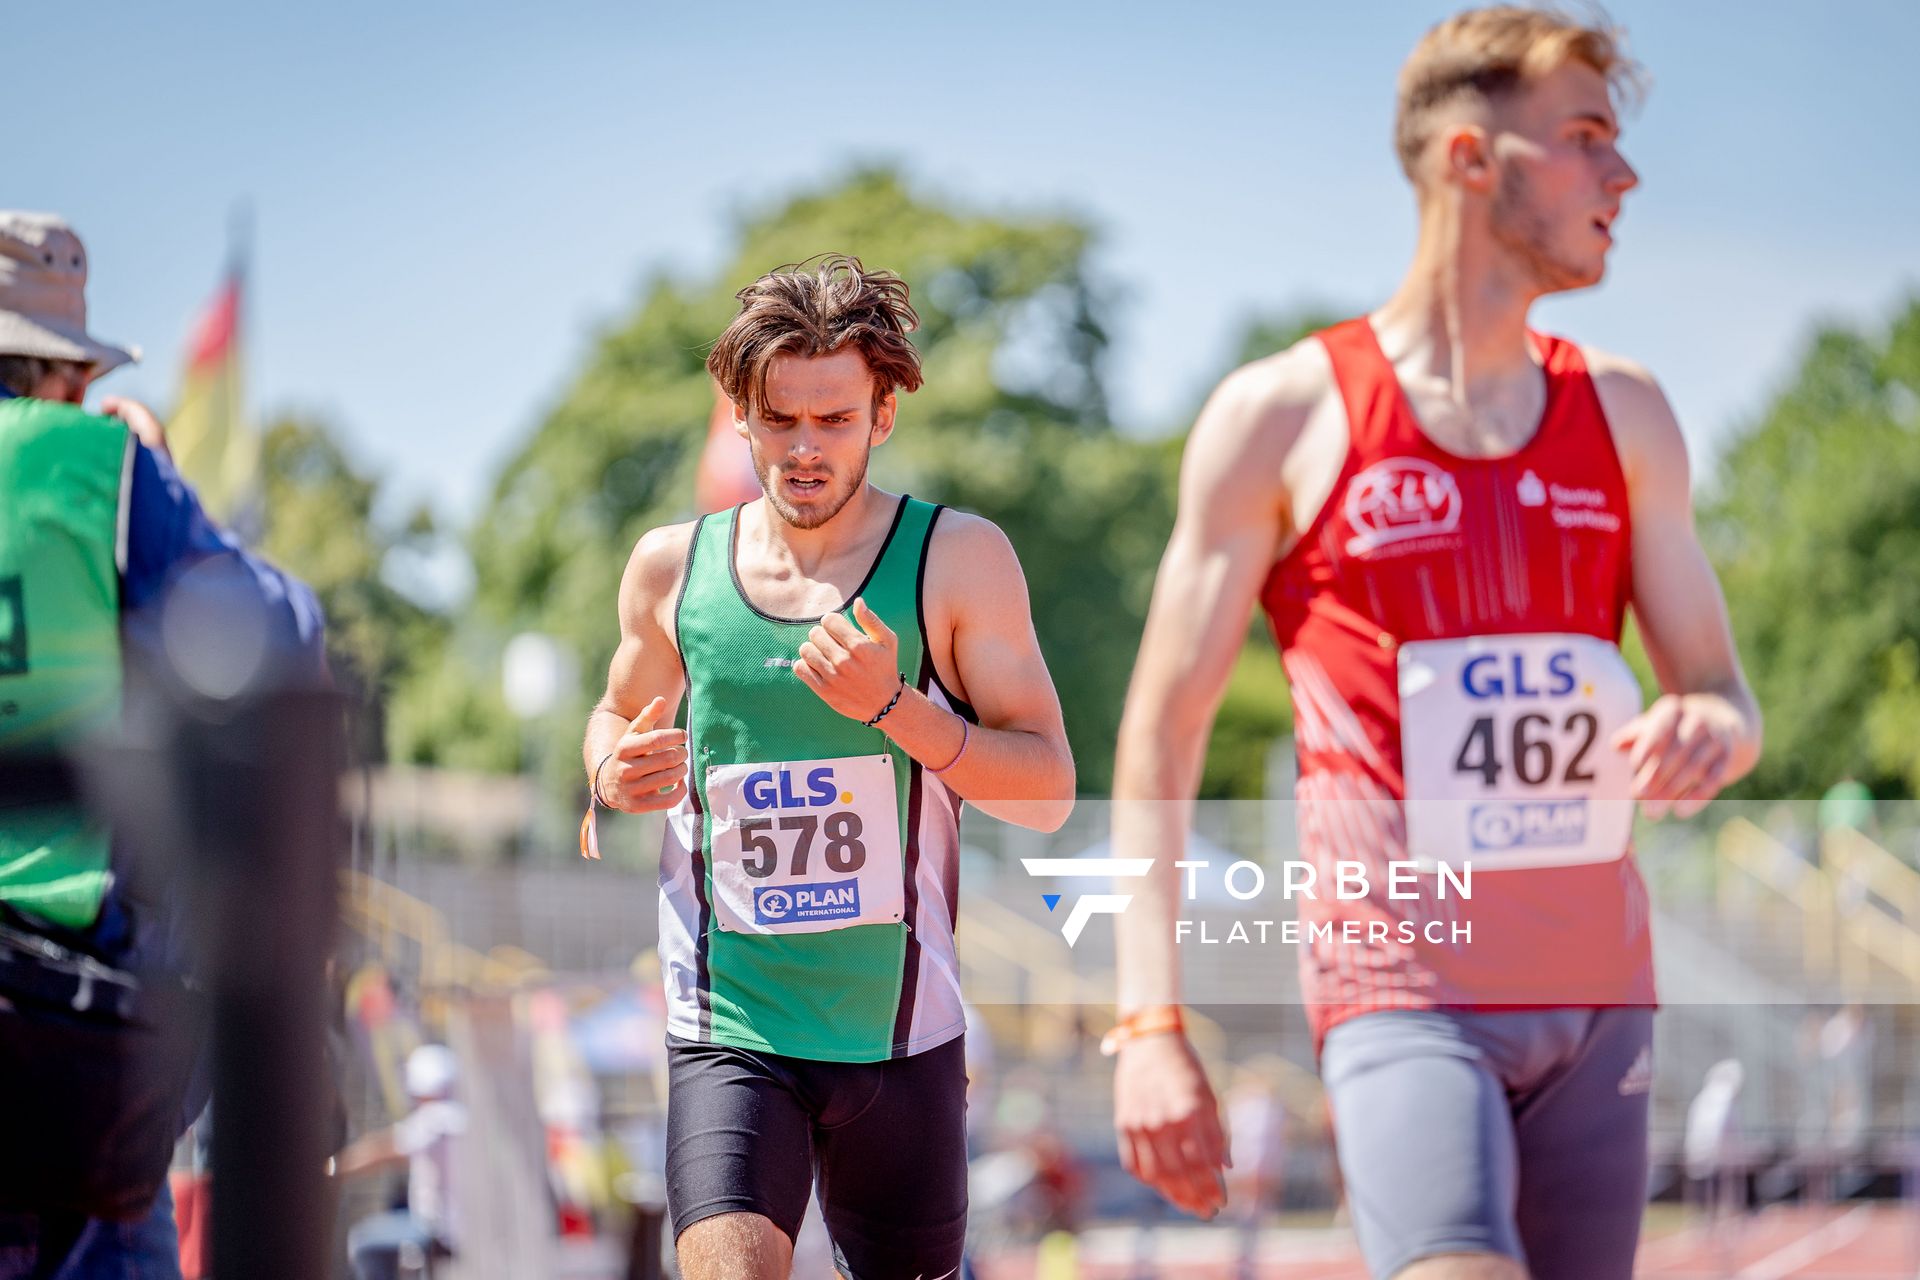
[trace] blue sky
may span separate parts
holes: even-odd
[[[231,205],[246,198],[255,223],[251,387],[258,408],[313,410],[340,428],[356,458],[391,475],[395,506],[423,500],[457,521],[473,515],[501,461],[566,386],[596,328],[620,316],[650,270],[713,270],[736,212],[868,158],[900,161],[930,189],[983,206],[1077,211],[1100,227],[1099,264],[1124,296],[1112,366],[1120,420],[1136,431],[1175,426],[1198,400],[1248,313],[1317,301],[1360,309],[1395,284],[1413,240],[1412,206],[1388,147],[1394,72],[1417,37],[1454,6],[1393,0],[1364,4],[603,5],[395,4],[84,6],[47,25],[41,53],[18,41],[0,95],[11,129],[5,203],[66,213],[90,244],[95,331],[146,347],[147,363],[102,385],[170,404],[186,329],[218,278]],[[1623,142],[1644,183],[1628,198],[1606,286],[1542,306],[1536,322],[1645,360],[1666,383],[1698,454],[1763,402],[1818,319],[1877,323],[1920,284],[1920,173],[1911,128],[1920,115],[1920,5],[1861,1],[1829,7],[1625,0],[1610,7],[1654,81]]]

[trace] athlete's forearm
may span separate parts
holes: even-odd
[[[1116,919],[1117,1002],[1121,1015],[1147,1006],[1180,1003],[1180,964],[1174,937],[1178,913],[1179,869],[1204,753],[1206,730],[1183,726],[1170,730],[1156,728],[1156,718],[1143,707],[1131,706],[1122,727],[1116,758],[1111,845],[1116,858],[1153,860],[1149,875],[1134,882],[1134,901]]]
[[[1057,831],[1072,811],[1075,792],[1075,769],[1066,744],[1040,732],[967,725],[958,714],[936,706],[918,690],[908,688],[880,726],[895,743],[926,768],[940,771],[941,781],[970,804],[993,817],[1041,831]]]
[[[334,1172],[337,1177],[346,1178],[374,1171],[402,1166],[407,1163],[408,1157],[399,1151],[393,1130],[386,1128],[363,1135],[352,1142],[335,1157]]]

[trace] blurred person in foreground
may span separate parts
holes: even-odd
[[[1647,892],[1630,851],[1634,799],[1650,818],[1691,815],[1756,762],[1761,720],[1735,654],[1721,592],[1694,530],[1687,449],[1654,377],[1631,360],[1528,328],[1536,299],[1600,282],[1623,198],[1639,180],[1620,152],[1616,99],[1636,73],[1613,29],[1546,11],[1504,7],[1462,12],[1426,34],[1401,70],[1395,138],[1421,217],[1412,268],[1385,305],[1230,374],[1205,406],[1185,450],[1177,524],[1162,564],[1123,720],[1116,769],[1115,855],[1158,860],[1121,922],[1116,1120],[1124,1163],[1181,1207],[1209,1217],[1221,1207],[1224,1146],[1214,1096],[1180,1024],[1177,932],[1180,851],[1208,732],[1256,599],[1267,611],[1295,700],[1304,892],[1296,888],[1302,980],[1354,1219],[1370,1271],[1380,1277],[1628,1277],[1645,1200],[1653,992]],[[1617,646],[1630,605],[1663,692],[1648,708]]]
[[[348,1234],[348,1249],[360,1280],[395,1280],[404,1261],[412,1273],[420,1273],[434,1258],[454,1256],[457,1234],[454,1171],[459,1165],[457,1148],[467,1130],[467,1108],[455,1098],[459,1067],[454,1052],[442,1044],[424,1044],[411,1052],[404,1067],[405,1084],[413,1109],[389,1127],[360,1136],[336,1157],[331,1172],[342,1179],[404,1167],[408,1170],[406,1209],[375,1214],[355,1224]]]
[[[1072,808],[1075,776],[1057,698],[1034,632],[1022,569],[1006,536],[988,520],[876,489],[867,477],[870,453],[894,432],[898,392],[922,385],[907,284],[852,258],[829,255],[767,274],[739,293],[740,310],[713,348],[708,366],[732,403],[763,491],[759,500],[643,535],[630,558],[617,599],[621,636],[602,699],[588,722],[583,759],[594,804],[636,813],[671,808],[660,864],[660,954],[669,1000],[668,1203],[681,1270],[690,1279],[787,1276],[796,1232],[814,1183],[841,1274],[856,1277],[948,1277],[960,1266],[967,1210],[963,1014],[954,949],[961,801],[1026,827],[1057,830]],[[598,856],[591,808],[581,847]],[[669,728],[684,694],[688,728]]]
[[[210,670],[248,690],[325,685],[320,612],[308,590],[244,551],[206,516],[169,461],[162,424],[140,403],[108,397],[99,416],[80,407],[91,383],[135,356],[90,336],[86,321],[87,254],[75,233],[53,215],[0,211],[0,682],[0,751],[23,756],[64,753],[158,720],[157,705],[188,695]],[[55,803],[10,808],[0,833],[0,1087],[24,1107],[0,1153],[0,1277],[179,1276],[167,1167],[174,1142],[206,1100],[205,1071],[196,1071],[199,1025],[183,976],[190,968],[177,877],[141,857],[143,831],[110,830],[74,805]],[[227,644],[238,633],[253,641],[241,666]]]

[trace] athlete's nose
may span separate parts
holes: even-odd
[[[798,464],[810,464],[818,461],[822,455],[821,443],[810,428],[801,425],[795,431],[789,452],[790,459]]]
[[[1618,196],[1640,184],[1637,172],[1619,151],[1615,150],[1612,155],[1616,163],[1606,182],[1606,189],[1611,195]]]

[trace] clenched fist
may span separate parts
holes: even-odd
[[[857,626],[838,613],[829,613],[811,630],[808,640],[801,645],[793,673],[838,713],[864,724],[883,710],[900,690],[902,681],[898,668],[898,636],[858,597],[852,607]]]
[[[669,711],[665,697],[655,697],[628,725],[610,757],[601,763],[592,782],[596,798],[605,806],[633,814],[671,808],[686,794],[688,752],[686,730],[656,727]]]

